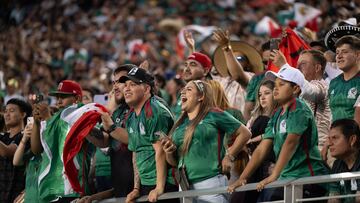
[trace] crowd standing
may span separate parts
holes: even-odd
[[[360,113],[360,52],[359,3],[355,1],[271,1],[265,6],[263,1],[140,1],[120,1],[102,0],[84,1],[64,0],[60,1],[46,0],[32,3],[4,3],[0,18],[0,105],[1,109],[0,160],[0,202],[90,202],[115,197],[126,197],[126,202],[134,202],[139,196],[147,196],[148,202],[180,202],[181,199],[157,200],[163,193],[184,190],[204,189],[228,186],[228,194],[205,195],[193,198],[192,202],[249,202],[283,200],[283,188],[269,189],[265,186],[279,180],[337,173],[359,171]],[[360,181],[356,179],[325,184],[308,185],[303,188],[303,197],[331,196],[360,193]],[[299,4],[309,10],[314,9],[319,13],[314,17],[316,26],[302,24],[296,17]],[[258,32],[259,23],[266,17],[276,19],[279,34],[275,37],[273,26],[267,34]],[[257,181],[257,192],[235,192],[235,188]],[[289,40],[293,33],[301,46],[294,52],[287,52],[283,47],[290,47]],[[333,198],[327,202],[359,202],[359,197],[340,199]],[[73,139],[77,140],[70,153],[68,147]]]

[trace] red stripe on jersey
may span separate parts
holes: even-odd
[[[145,104],[145,112],[146,118],[149,118],[153,116],[153,112],[151,106],[151,98],[147,100]]]
[[[308,167],[310,171],[311,176],[314,176],[313,168],[310,161],[309,150],[307,142],[307,137],[305,134],[305,137],[303,147],[306,154],[306,161],[308,165]]]
[[[217,113],[221,112],[225,112],[223,110],[217,107],[212,108],[210,111],[213,112],[219,112]]]
[[[292,111],[296,110],[296,98],[293,98],[290,105],[290,110]]]
[[[221,166],[221,160],[222,162],[221,157],[221,151],[222,147],[221,142],[221,137],[220,130],[218,130],[218,158],[219,166]]]
[[[179,185],[178,181],[176,179],[175,173],[175,169],[173,166],[171,169],[171,174],[174,181],[176,185]]]

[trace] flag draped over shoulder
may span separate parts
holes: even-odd
[[[80,150],[82,146],[83,142],[85,138],[90,132],[101,118],[101,114],[97,112],[100,111],[107,112],[106,108],[99,104],[92,103],[84,106],[76,110],[66,118],[72,126],[66,138],[64,147],[63,152],[63,157],[65,172],[74,191],[84,194],[84,188],[80,186],[78,178],[78,171],[73,160],[76,155]]]
[[[70,132],[82,133],[82,130],[73,130],[72,126],[78,128],[83,128],[86,126],[80,125],[75,125],[79,119],[81,120],[82,116],[86,114],[86,112],[93,111],[94,109],[105,108],[97,104],[89,104],[84,106],[81,104],[76,104],[68,107],[52,116],[47,122],[43,121],[41,124],[41,131],[40,135],[41,141],[44,151],[42,154],[42,161],[40,165],[40,169],[38,182],[40,199],[46,202],[54,200],[65,195],[73,194],[74,190],[72,185],[69,180],[67,173],[65,171],[64,166],[65,160],[62,158],[69,155],[64,155],[65,148],[68,148],[66,141],[70,139],[69,146],[73,146],[73,139],[67,138]],[[72,133],[70,137],[74,137],[76,134]],[[91,124],[98,120],[91,120]],[[72,163],[76,162],[76,159],[72,159]],[[80,144],[79,151],[81,146]]]
[[[282,38],[280,43],[279,46],[279,50],[285,55],[287,62],[290,66],[295,67],[297,66],[297,62],[300,54],[303,50],[307,50],[311,47],[299,37],[294,31],[289,28],[286,28],[285,33],[286,31],[286,36]],[[280,67],[276,67],[271,61],[269,61],[268,66],[268,70],[276,72],[278,72],[278,71]]]

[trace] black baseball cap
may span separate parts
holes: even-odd
[[[130,80],[136,83],[143,83],[147,84],[151,86],[154,86],[154,77],[144,69],[138,67],[134,67],[128,72],[127,76],[122,76],[119,80],[120,83],[124,83],[129,80]]]

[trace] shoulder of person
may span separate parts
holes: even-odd
[[[289,106],[289,108],[288,108],[290,113],[293,112],[302,111],[303,113],[307,112],[310,112],[312,115],[310,107],[307,105],[305,101],[299,98],[297,98],[293,100]]]

